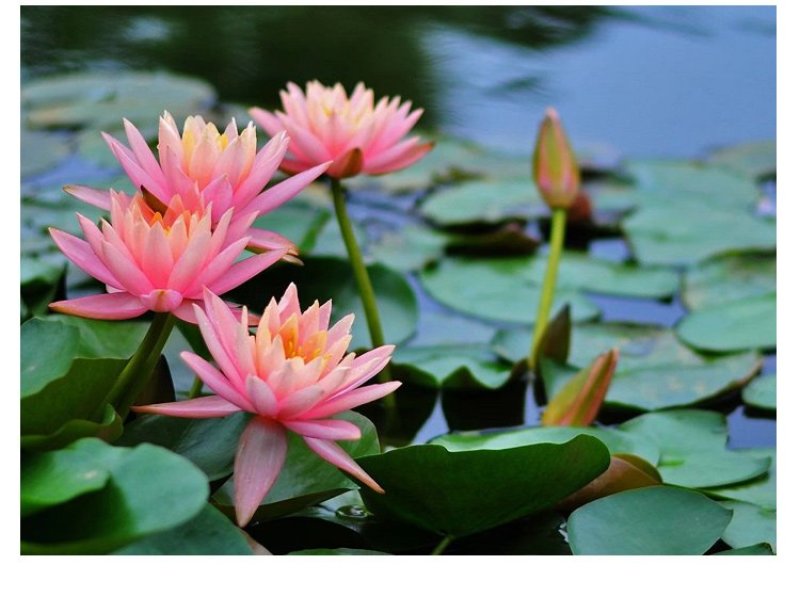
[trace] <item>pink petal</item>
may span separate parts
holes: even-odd
[[[175,402],[132,407],[133,411],[139,413],[153,414],[183,418],[189,418],[198,419],[224,417],[242,411],[237,406],[218,396],[205,396],[197,398]]]
[[[209,289],[216,294],[223,294],[247,281],[281,259],[286,254],[286,250],[274,250],[257,255],[235,263],[227,272],[212,282],[208,284]]]
[[[276,250],[276,249],[286,251],[287,255],[297,255],[298,250],[295,244],[291,241],[278,233],[258,228],[251,228],[247,234],[251,237],[248,246],[262,251]]]
[[[163,187],[166,181],[160,166],[149,147],[147,143],[137,128],[127,119],[123,119],[126,135],[132,151],[140,165],[151,178],[159,183]]]
[[[383,174],[402,169],[414,163],[423,157],[434,147],[434,143],[426,143],[412,148],[403,154],[391,160],[384,162],[379,166],[374,165],[364,169],[365,173],[376,175]]]
[[[67,185],[62,188],[65,192],[89,204],[105,210],[110,210],[111,204],[109,192],[80,185]]]
[[[157,312],[171,312],[179,307],[183,301],[183,296],[177,291],[169,289],[156,289],[149,293],[140,297],[141,302],[150,310]]]
[[[321,400],[324,394],[324,389],[317,385],[312,386],[300,389],[294,392],[280,402],[280,416],[282,419],[289,418],[293,418],[301,415],[310,409]]]
[[[383,397],[395,391],[402,383],[393,381],[380,384],[371,385],[358,388],[347,393],[328,400],[306,412],[305,416],[309,418],[324,418],[356,407]]]
[[[87,242],[57,229],[50,228],[50,233],[55,243],[64,254],[83,271],[105,284],[120,288],[121,284],[96,255]]]
[[[143,305],[139,299],[125,292],[114,292],[116,293],[95,295],[51,303],[49,306],[53,311],[95,319],[121,320],[134,318],[146,312],[147,308]]]
[[[248,211],[252,210],[257,212],[262,215],[273,210],[295,196],[313,181],[325,172],[332,163],[331,161],[327,161],[283,181],[268,189],[254,198],[247,206]]]
[[[266,382],[255,375],[249,375],[246,380],[246,386],[250,400],[251,400],[258,414],[274,417],[277,415],[279,406],[276,396],[270,387]]]
[[[328,169],[328,173],[331,178],[341,179],[354,176],[361,172],[364,165],[364,156],[363,152],[360,148],[356,147],[337,157]]]
[[[289,144],[289,140],[284,131],[279,131],[256,155],[250,174],[235,188],[234,201],[239,209],[248,205],[253,198],[260,193],[275,173],[285,154]]]
[[[271,136],[274,136],[284,129],[277,117],[276,117],[271,113],[261,108],[253,107],[248,112],[253,119]]]
[[[164,198],[168,194],[160,181],[153,179],[143,167],[141,166],[132,152],[118,141],[106,133],[101,133],[104,139],[109,146],[113,154],[133,183],[136,188],[143,186],[160,198]]]
[[[203,382],[211,390],[227,401],[233,404],[239,409],[250,412],[254,411],[253,407],[250,403],[230,382],[221,372],[196,354],[184,351],[180,353],[182,359],[187,365]]]
[[[302,437],[311,450],[318,454],[322,458],[347,473],[353,476],[375,492],[383,494],[384,490],[338,445],[330,441],[309,437]]]
[[[283,421],[285,427],[302,436],[326,440],[356,440],[361,438],[361,431],[358,426],[348,421],[333,419],[326,420],[302,421]]]
[[[106,241],[101,245],[102,249],[102,257],[105,265],[120,282],[123,288],[132,294],[139,295],[143,295],[147,294],[153,290],[153,286],[149,279],[144,275],[137,265],[120,251],[117,247]]]
[[[286,435],[282,426],[268,419],[256,416],[249,423],[240,437],[234,465],[234,499],[237,523],[240,527],[244,527],[250,520],[276,480],[284,463],[287,449]]]

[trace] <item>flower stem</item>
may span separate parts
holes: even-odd
[[[385,344],[375,293],[347,212],[344,189],[339,179],[331,179],[331,189],[335,211],[342,237],[347,250],[364,310],[373,348],[381,346]],[[378,374],[378,381],[383,382],[392,381],[389,364]],[[384,397],[383,403],[390,411],[394,411],[396,407],[394,394]]]
[[[537,317],[533,334],[528,364],[531,371],[533,371],[536,363],[539,344],[547,328],[557,281],[558,266],[562,251],[564,240],[567,216],[566,208],[555,208],[552,213],[548,262],[541,292]]]
[[[431,553],[431,555],[442,555],[443,553],[453,540],[452,536],[446,535],[437,545]]]
[[[156,313],[151,323],[150,327],[141,344],[124,368],[108,395],[107,402],[112,405],[123,420],[127,415],[132,405],[147,383],[157,364],[164,346],[176,322],[176,318],[170,313]]]
[[[190,389],[188,394],[188,398],[196,398],[200,393],[202,389],[203,385],[203,381],[198,377],[200,376],[195,376],[193,383]]]

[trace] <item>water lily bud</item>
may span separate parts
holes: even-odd
[[[580,187],[580,172],[577,160],[573,152],[568,139],[563,129],[557,112],[552,108],[548,108],[540,127],[533,158],[533,178],[545,202],[553,209],[570,207],[579,193]]]

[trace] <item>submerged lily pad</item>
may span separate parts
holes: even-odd
[[[253,518],[254,521],[262,521],[284,516],[325,500],[357,487],[355,483],[335,467],[322,459],[308,448],[300,437],[293,433],[288,433],[289,439],[286,461],[275,483],[260,505]],[[356,458],[379,452],[380,448],[376,431],[369,419],[357,413],[349,411],[333,417],[354,423],[361,429],[362,435],[360,440],[336,442],[352,457]],[[233,483],[232,478],[214,494],[213,501],[225,512],[233,516]]]
[[[190,462],[165,449],[150,445],[142,445],[133,449],[112,447],[96,438],[83,438],[63,451],[33,455],[24,460],[21,484],[23,499],[31,497],[30,484],[35,483],[39,494],[47,493],[48,505],[37,500],[38,507],[47,506],[23,518],[21,532],[23,553],[50,554],[106,553],[147,536],[181,525],[199,513],[206,503],[208,488],[206,477]],[[78,488],[73,481],[69,491],[64,491],[64,471],[60,464],[68,451],[74,464],[92,463],[83,475],[84,481],[89,474],[95,482],[91,487],[84,485]],[[53,495],[64,501],[54,504]]]
[[[574,554],[579,555],[700,555],[709,550],[722,535],[731,518],[730,512],[700,493],[675,487],[653,486],[618,493],[589,503],[575,510],[570,516],[567,523],[568,540]]]
[[[769,410],[776,410],[776,404],[777,393],[776,384],[776,375],[765,375],[757,378],[745,388],[742,394],[743,400],[748,406]]]
[[[730,302],[768,295],[776,293],[776,259],[774,254],[754,253],[736,253],[722,256],[702,262],[692,267],[686,272],[682,294],[683,301],[690,310],[697,310]]]
[[[377,516],[399,520],[428,531],[453,537],[461,537],[494,527],[550,508],[603,472],[609,465],[609,454],[604,445],[593,437],[579,436],[564,444],[539,444],[501,450],[479,450],[451,452],[439,445],[420,445],[397,449],[382,454],[358,459],[359,464],[387,491],[383,496],[363,489],[362,495],[369,510]]]
[[[757,477],[767,472],[771,462],[770,458],[756,456],[746,452],[726,450],[727,428],[724,416],[716,412],[696,410],[676,410],[642,415],[622,424],[619,429],[648,439],[657,445],[660,450],[658,469],[665,483],[696,488],[714,488],[743,482]]]
[[[776,294],[751,297],[697,310],[690,313],[679,322],[676,331],[681,340],[698,349],[719,352],[729,352],[759,348],[769,349],[776,347]]]

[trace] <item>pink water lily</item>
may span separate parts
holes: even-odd
[[[195,322],[192,304],[201,299],[205,287],[219,294],[229,291],[281,259],[287,251],[286,247],[276,248],[237,262],[238,258],[250,241],[250,237],[245,234],[255,215],[232,222],[233,210],[225,211],[212,231],[211,205],[199,213],[187,210],[179,196],[174,196],[164,210],[155,210],[140,192],[132,196],[110,191],[110,223],[102,219],[99,227],[82,215],[76,214],[86,241],[57,229],[50,229],[52,238],[64,254],[81,269],[106,285],[108,293],[54,302],[49,305],[55,311],[96,319],[127,319],[136,317],[148,311],[169,312],[186,321]]]
[[[258,152],[255,126],[251,123],[239,134],[234,118],[222,133],[211,123],[198,116],[191,116],[186,119],[181,135],[172,116],[166,111],[159,121],[158,161],[154,156],[141,133],[130,121],[123,120],[129,147],[104,132],[102,136],[136,188],[143,189],[166,205],[174,195],[180,195],[187,210],[200,213],[210,204],[212,223],[215,227],[228,209],[234,209],[233,220],[244,219],[264,214],[276,208],[296,195],[326,170],[328,163],[311,164],[297,175],[264,190],[283,159],[290,142],[285,132],[280,131]],[[68,185],[65,190],[76,197],[98,207],[110,209],[110,192],[77,185]],[[254,228],[249,231],[254,247],[269,250],[286,246],[293,249],[292,243],[276,233]]]
[[[291,138],[288,153],[281,166],[286,172],[299,172],[313,164],[333,160],[326,173],[333,178],[342,179],[361,173],[373,175],[383,174],[404,168],[419,160],[433,147],[433,143],[420,141],[419,137],[405,137],[423,113],[422,109],[411,110],[410,101],[402,103],[399,97],[383,97],[375,104],[373,91],[358,83],[349,99],[342,85],[338,83],[333,87],[326,87],[318,81],[307,82],[305,94],[295,83],[289,83],[286,91],[280,92],[284,111],[269,112],[259,108],[252,108],[249,115],[270,134],[276,136],[285,129]]]
[[[191,352],[182,352],[181,357],[215,395],[177,402],[135,407],[136,412],[191,418],[223,417],[243,410],[253,414],[239,441],[234,467],[234,499],[237,521],[240,526],[246,525],[275,482],[284,463],[287,449],[287,430],[298,434],[317,455],[356,478],[375,491],[384,491],[335,441],[361,438],[360,428],[349,421],[331,418],[336,414],[383,397],[397,389],[399,382],[362,385],[386,366],[394,349],[392,345],[381,346],[358,357],[353,353],[345,355],[351,339],[350,330],[355,316],[349,314],[328,329],[332,306],[330,301],[321,306],[316,302],[303,313],[300,307],[296,288],[292,283],[278,303],[273,297],[262,315],[255,335],[250,334],[246,312],[239,321],[218,297],[208,290],[205,295],[205,310],[195,307],[196,317],[203,337],[219,369]]]

